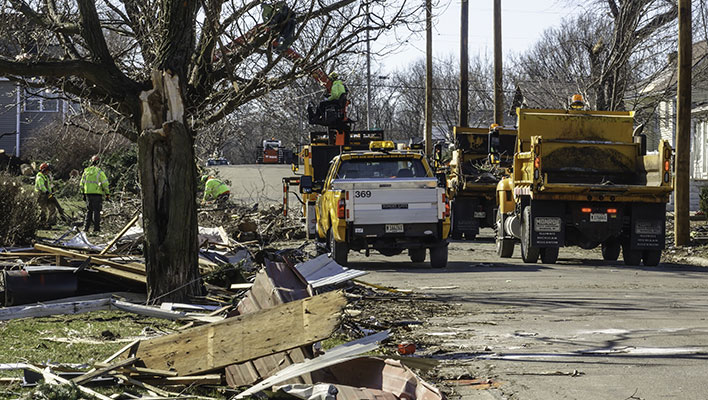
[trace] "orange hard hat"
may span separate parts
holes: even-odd
[[[46,163],[42,163],[39,167],[40,171],[44,171],[49,169],[49,164],[45,162]]]
[[[572,101],[573,103],[578,102],[583,102],[584,100],[582,95],[580,94],[574,94],[572,97]]]

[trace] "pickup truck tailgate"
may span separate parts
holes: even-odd
[[[433,178],[404,178],[400,179],[381,180],[345,179],[334,180],[332,184],[334,189],[348,191],[348,198],[346,206],[348,213],[347,221],[351,221],[358,225],[381,224],[395,224],[436,223],[441,218],[440,211],[442,189],[437,189],[437,180]]]

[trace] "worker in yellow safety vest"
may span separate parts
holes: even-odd
[[[90,160],[90,166],[85,169],[81,178],[80,186],[83,197],[86,202],[87,210],[85,221],[85,231],[88,232],[91,225],[93,224],[94,232],[100,232],[100,215],[102,208],[103,196],[108,200],[110,195],[108,181],[106,175],[98,166],[100,159],[99,155],[94,155]]]
[[[37,199],[40,210],[40,218],[42,223],[50,227],[56,223],[56,217],[57,211],[56,202],[54,198],[52,179],[50,172],[50,165],[47,163],[42,163],[36,176],[34,190],[38,195]]]
[[[216,201],[218,205],[223,205],[228,202],[230,195],[230,190],[228,186],[220,180],[212,176],[208,175],[204,175],[202,178],[202,182],[205,183],[204,196],[203,195],[202,205],[210,201]]]
[[[339,100],[347,91],[346,87],[341,79],[340,80],[337,72],[331,72],[328,76],[332,82],[330,90],[330,96],[326,99],[329,101],[335,100]]]

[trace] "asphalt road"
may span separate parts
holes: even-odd
[[[412,328],[409,338],[419,344],[417,354],[441,360],[439,373],[450,378],[464,376],[493,380],[495,389],[477,390],[472,386],[457,386],[455,397],[474,399],[708,399],[708,268],[689,265],[661,264],[657,267],[627,267],[622,264],[602,261],[599,251],[561,248],[558,265],[524,264],[520,259],[518,244],[513,258],[501,260],[495,255],[492,230],[483,230],[476,242],[451,242],[448,268],[440,270],[430,269],[428,263],[412,264],[405,254],[389,258],[374,253],[368,258],[359,254],[350,254],[350,267],[366,270],[369,274],[361,278],[369,282],[431,295],[437,301],[456,305],[457,313],[440,315]],[[280,177],[292,174],[287,167],[222,166],[225,177],[233,176],[232,183],[241,182],[235,198],[281,201]]]

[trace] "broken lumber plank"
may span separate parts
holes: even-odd
[[[209,375],[186,376],[182,376],[158,378],[140,378],[142,382],[154,385],[219,385],[222,381],[222,376],[219,374],[207,374]]]
[[[139,358],[133,357],[127,359],[116,362],[109,365],[86,373],[70,380],[78,385],[85,383],[93,379],[101,376],[119,368],[124,367],[131,365],[136,362]]]
[[[310,344],[328,337],[338,325],[342,310],[346,304],[346,299],[340,290],[288,303],[263,311],[231,318],[218,322],[188,329],[182,332],[142,341],[139,346],[136,354],[148,368],[176,370],[180,375],[194,375],[279,352]]]
[[[48,252],[60,256],[64,256],[84,260],[91,258],[91,263],[99,265],[107,265],[113,268],[144,275],[145,271],[144,265],[132,262],[128,263],[121,263],[110,260],[108,257],[97,257],[96,255],[86,254],[50,246],[39,244],[34,244],[35,249]]]
[[[47,384],[57,384],[61,385],[66,384],[72,385],[72,382],[57,375],[50,372],[48,368],[44,369],[41,369],[30,364],[26,364],[26,368],[31,370],[42,375],[44,379]],[[114,400],[109,397],[99,393],[80,385],[75,386],[83,393],[91,397],[96,398],[100,400]]]
[[[131,227],[138,221],[140,215],[138,212],[125,226],[105,247],[98,255],[104,255]]]
[[[0,320],[10,320],[31,317],[40,317],[56,315],[76,314],[86,312],[110,309],[110,298],[96,300],[48,304],[24,305],[0,308]]]
[[[107,265],[96,265],[92,267],[92,269],[99,272],[104,273],[120,278],[143,284],[147,284],[147,279],[145,275],[122,270],[111,267]]]
[[[137,374],[151,376],[155,376],[174,377],[178,376],[178,373],[174,371],[160,370],[141,367],[130,366],[122,369],[126,372],[132,374]]]

